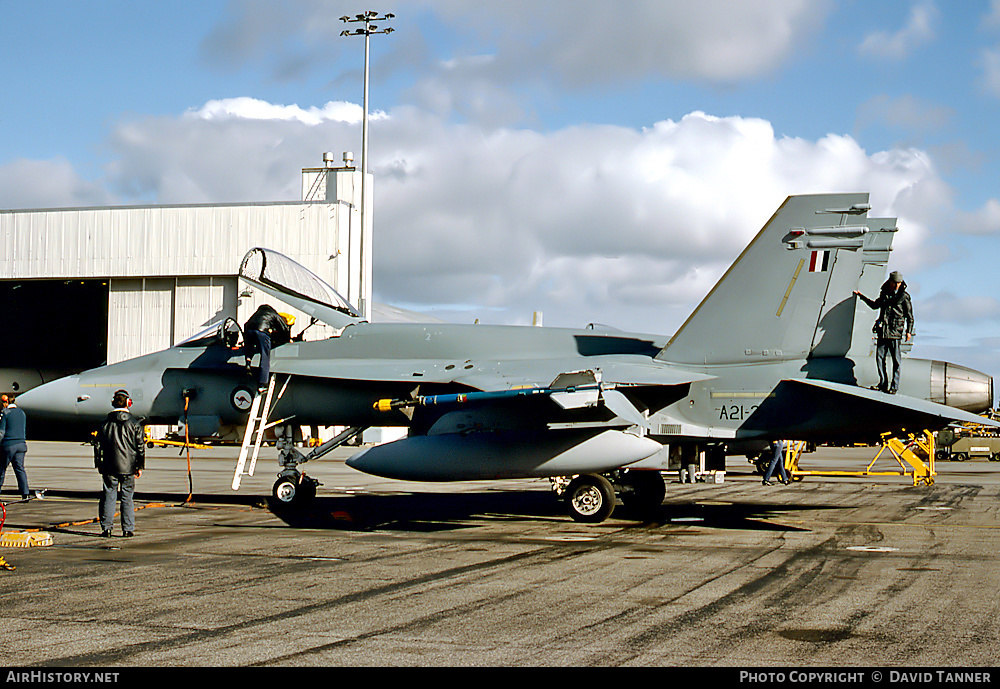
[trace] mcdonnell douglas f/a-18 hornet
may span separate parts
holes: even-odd
[[[617,500],[640,509],[660,506],[666,491],[661,473],[669,459],[705,452],[739,454],[776,439],[822,442],[876,439],[885,432],[935,430],[957,421],[985,422],[978,414],[994,402],[991,376],[942,361],[905,359],[897,395],[869,389],[878,381],[872,343],[873,314],[852,292],[877,293],[885,275],[896,219],[870,217],[867,193],[789,196],[673,337],[628,333],[594,325],[583,329],[467,324],[369,323],[317,276],[281,254],[257,247],[245,255],[240,278],[336,330],[329,339],[289,342],[272,350],[271,383],[261,416],[299,425],[343,426],[348,429],[307,454],[279,442],[279,473],[273,496],[289,503],[315,494],[317,482],[299,468],[370,427],[405,426],[407,437],[358,451],[346,464],[365,473],[402,480],[447,481],[549,477],[555,479],[575,520],[597,522],[609,517]],[[107,414],[111,392],[122,387],[133,395],[133,412],[156,424],[186,423],[206,435],[224,424],[249,424],[251,403],[262,399],[240,348],[228,337],[235,323],[230,323],[166,350],[49,382],[19,397],[19,404],[35,417],[95,424]]]

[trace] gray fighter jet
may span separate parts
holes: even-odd
[[[941,428],[955,421],[986,421],[975,414],[993,406],[992,378],[950,363],[906,358],[898,395],[869,389],[878,381],[872,350],[872,312],[852,295],[855,289],[875,294],[884,280],[896,219],[868,218],[868,194],[789,196],[673,337],[622,332],[594,326],[582,329],[473,325],[363,322],[354,309],[319,278],[281,254],[259,247],[248,252],[240,269],[243,280],[336,329],[336,335],[320,341],[293,341],[273,349],[271,370],[276,387],[268,418],[298,425],[346,426],[347,430],[305,456],[287,442],[281,446],[274,498],[290,503],[315,494],[316,483],[300,467],[371,427],[405,426],[407,437],[360,451],[347,461],[356,470],[394,479],[432,481],[556,477],[573,518],[597,523],[609,516],[617,500],[640,509],[660,506],[666,489],[659,470],[703,450],[720,456],[754,451],[774,438],[823,442],[877,439],[881,433]],[[187,423],[193,434],[208,434],[225,424],[246,424],[256,389],[231,323],[169,349],[47,383],[21,396],[18,403],[36,419],[95,425],[106,415],[113,390],[126,388],[134,400],[133,411],[153,423]]]

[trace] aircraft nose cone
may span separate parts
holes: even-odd
[[[78,404],[86,400],[81,400],[80,377],[75,375],[65,377],[39,386],[18,396],[16,401],[18,406],[33,418],[47,418],[55,421],[62,420],[76,420],[78,413]]]

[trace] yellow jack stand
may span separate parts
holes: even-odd
[[[882,446],[872,461],[861,471],[804,471],[799,469],[798,465],[805,443],[801,442],[789,442],[786,446],[785,467],[793,480],[801,480],[805,476],[837,476],[854,477],[877,476],[912,476],[914,487],[921,482],[928,486],[933,485],[936,472],[934,465],[935,443],[933,433],[923,430],[922,435],[908,434],[906,439],[894,437],[890,433],[882,434]],[[887,450],[899,466],[901,471],[873,471],[872,467]]]

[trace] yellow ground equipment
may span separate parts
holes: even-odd
[[[0,503],[0,509],[2,509],[2,513],[0,513],[0,547],[26,547],[52,545],[53,541],[51,534],[40,532],[35,532],[29,533],[25,532],[3,533],[3,525],[6,519],[6,510],[2,503]],[[15,569],[0,556],[0,567],[11,570]]]
[[[941,460],[964,461],[971,459],[978,460],[1000,461],[1000,435],[995,428],[977,424],[967,423],[939,430],[935,437],[937,446],[936,459]]]
[[[882,444],[877,454],[864,470],[856,471],[804,471],[799,468],[799,462],[805,442],[790,442],[786,444],[785,466],[793,480],[801,480],[806,476],[837,476],[854,477],[877,476],[911,476],[915,486],[921,483],[933,486],[935,473],[935,446],[934,435],[928,431],[924,431],[920,434],[910,434],[905,438],[897,438],[888,433],[881,436]],[[876,471],[872,468],[882,456],[893,458],[899,467],[899,471]]]
[[[0,534],[0,547],[22,547],[45,546],[53,545],[53,539],[51,534],[42,532],[34,532],[32,533],[20,532]]]
[[[152,438],[147,428],[145,440],[147,447],[153,447],[154,445],[165,446],[163,447],[171,446],[183,448],[187,447],[197,449],[210,449],[211,446],[203,444],[186,442],[177,440],[161,439]]]

